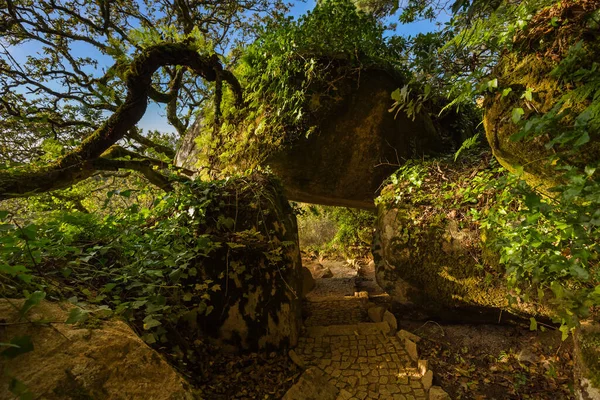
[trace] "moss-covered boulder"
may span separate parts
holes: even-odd
[[[600,400],[600,323],[592,321],[588,321],[583,323],[576,331],[574,336],[575,350],[574,356],[575,362],[575,368],[574,368],[576,391],[579,399],[584,400]]]
[[[359,84],[332,109],[320,125],[317,131],[305,138],[301,138],[290,146],[271,156],[266,162],[283,181],[289,199],[305,202],[361,208],[372,208],[374,199],[383,181],[401,164],[408,159],[443,151],[442,141],[428,116],[422,115],[413,120],[401,112],[396,115],[389,112],[391,104],[391,92],[402,84],[383,71],[366,71],[361,75]]]
[[[263,166],[268,166],[283,182],[287,197],[292,200],[320,204],[373,209],[374,200],[382,182],[405,160],[443,151],[445,146],[428,115],[421,115],[413,120],[401,112],[396,115],[388,111],[392,104],[391,93],[404,83],[385,70],[363,70],[358,80],[352,75],[337,82],[337,98],[327,100],[327,107],[322,106],[310,116],[315,125],[314,133],[301,136],[279,146],[277,151],[270,150],[267,158],[261,162]],[[202,160],[207,160],[210,149],[199,145],[207,141],[201,137],[203,123],[200,118],[188,132],[177,154],[176,164],[194,170],[203,169]],[[239,162],[239,169],[246,169],[246,159]],[[257,133],[253,140],[261,140]],[[310,107],[306,112],[311,113]]]
[[[92,326],[74,326],[66,323],[72,304],[43,302],[28,313],[26,319],[21,318],[19,312],[25,300],[14,300],[0,299],[0,320],[4,323],[0,330],[0,343],[15,341],[21,345],[21,349],[3,346],[0,356],[0,398],[5,399],[21,398],[66,399],[147,399],[162,400],[191,399],[195,398],[190,387],[172,367],[154,350],[144,343],[128,325],[121,321],[114,320],[99,322]]]
[[[444,316],[449,309],[472,318],[486,317],[491,311],[497,319],[499,309],[527,315],[549,315],[550,311],[540,304],[509,303],[504,267],[498,264],[499,257],[486,246],[486,237],[474,215],[482,213],[495,201],[497,193],[489,184],[502,175],[489,151],[482,151],[459,163],[446,159],[415,163],[402,169],[391,177],[392,183],[384,188],[378,202],[378,216],[373,248],[377,283],[390,294],[396,303],[414,306],[436,316]]]
[[[278,349],[296,345],[301,324],[301,303],[303,279],[298,240],[296,217],[283,193],[281,185],[274,177],[256,174],[249,177],[235,179],[219,189],[218,199],[213,201],[205,212],[206,224],[202,225],[196,240],[212,240],[214,248],[207,256],[197,259],[194,264],[196,273],[181,280],[182,285],[192,293],[198,284],[214,288],[202,307],[190,307],[190,312],[179,321],[178,336],[183,336],[188,347],[206,335],[216,343],[232,350]],[[190,295],[190,304],[201,300]]]
[[[600,155],[600,134],[597,123],[588,124],[585,129],[590,140],[575,152],[568,151],[581,136],[574,137],[569,143],[571,135],[579,135],[578,128],[586,118],[577,118],[592,102],[595,95],[594,81],[597,76],[594,72],[600,59],[600,31],[598,23],[598,12],[600,5],[597,1],[583,0],[561,2],[538,13],[517,36],[513,49],[504,53],[490,76],[498,79],[498,91],[487,96],[484,105],[485,111],[484,124],[487,137],[495,156],[504,167],[511,170],[522,167],[524,177],[530,184],[543,190],[561,183],[554,166],[559,158],[568,165],[583,166],[598,159]],[[517,132],[529,132],[524,139],[518,140]],[[540,117],[534,124],[528,124],[532,119]],[[590,117],[597,111],[590,109]]]

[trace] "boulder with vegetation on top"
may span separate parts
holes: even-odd
[[[549,315],[549,310],[541,304],[509,303],[504,268],[498,264],[499,257],[486,246],[486,232],[481,229],[476,215],[483,215],[502,193],[498,193],[490,184],[502,176],[489,151],[480,151],[459,163],[454,163],[450,158],[409,164],[392,176],[391,183],[383,190],[378,202],[378,217],[373,249],[377,281],[392,297],[397,304],[413,305],[433,315],[448,316],[447,311],[456,311],[464,317],[475,318],[481,312],[485,318],[488,310],[495,314],[502,309],[526,315]]]
[[[183,299],[190,307],[191,312],[179,320],[180,330],[190,343],[196,339],[196,329],[212,338],[217,342],[233,350],[248,349],[277,349],[296,345],[301,325],[301,302],[303,286],[303,278],[298,239],[296,217],[283,193],[280,183],[272,177],[256,174],[249,177],[233,179],[219,190],[218,199],[204,211],[206,223],[198,233],[198,240],[210,239],[215,247],[206,257],[199,257],[194,261],[195,275],[189,275],[180,281],[192,296]],[[193,295],[195,286],[205,284],[214,289],[202,308],[191,307],[200,300]]]

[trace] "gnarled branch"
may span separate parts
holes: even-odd
[[[217,57],[202,56],[188,44],[180,43],[162,43],[148,48],[136,57],[131,64],[125,78],[127,90],[126,99],[108,119],[105,123],[83,140],[79,146],[56,161],[36,168],[30,166],[0,172],[0,200],[58,189],[67,187],[92,175],[105,161],[97,161],[105,151],[126,135],[138,122],[146,111],[153,74],[161,67],[169,65],[181,65],[209,81],[215,81],[218,73],[229,84],[236,95],[238,104],[242,104],[242,92],[238,81],[232,74],[224,70]],[[151,182],[159,182],[154,175]],[[169,187],[160,181],[162,187]],[[113,162],[111,167],[118,163]]]

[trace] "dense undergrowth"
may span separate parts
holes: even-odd
[[[451,158],[423,161],[410,161],[390,177],[390,190],[385,190],[377,203],[389,206],[420,206],[423,212],[461,221],[458,228],[477,232],[482,241],[475,245],[485,282],[491,282],[499,279],[507,283],[509,303],[524,302],[550,306],[565,339],[580,320],[596,315],[600,297],[600,279],[597,263],[598,258],[597,217],[599,208],[597,196],[583,196],[571,197],[571,201],[560,202],[536,193],[521,177],[506,170],[493,159],[489,151],[478,147],[464,151],[456,162]],[[580,181],[580,194],[591,192],[597,183],[588,176]],[[432,222],[423,214],[413,220],[414,229],[430,230],[430,225],[418,227],[419,220]],[[537,329],[537,322],[532,318],[531,327]],[[487,260],[481,258],[487,252]],[[503,268],[499,271],[498,262]],[[463,178],[457,179],[456,173]]]
[[[23,221],[21,217],[5,210],[0,213],[0,285],[3,297],[26,297],[29,308],[45,298],[58,301],[66,299],[79,306],[71,313],[69,324],[96,318],[119,317],[129,321],[146,342],[164,345],[174,338],[170,335],[181,321],[195,324],[195,318],[213,313],[211,294],[226,289],[216,282],[203,278],[202,261],[225,249],[227,256],[239,263],[226,278],[250,273],[235,255],[254,245],[259,247],[267,263],[281,260],[282,249],[290,243],[270,242],[269,230],[257,220],[255,229],[239,229],[244,225],[235,218],[247,218],[243,210],[252,209],[261,212],[261,203],[271,195],[263,189],[264,179],[253,177],[230,180],[182,184],[177,191],[159,197],[147,207],[134,204],[105,216],[75,211],[48,211],[31,220]],[[108,200],[130,196],[129,192],[110,193]],[[167,346],[172,350],[179,343],[171,343]]]
[[[302,204],[297,204],[298,216],[298,225],[300,244],[302,250],[310,254],[321,256],[343,257],[348,258],[365,257],[369,255],[371,248],[373,231],[375,222],[375,214],[364,210],[336,207]]]

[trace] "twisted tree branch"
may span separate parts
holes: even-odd
[[[120,160],[108,162],[104,159],[97,161],[108,149],[127,134],[138,122],[146,111],[153,75],[159,68],[169,65],[181,65],[208,81],[216,81],[218,73],[230,85],[235,94],[238,104],[242,105],[242,92],[238,80],[228,71],[224,70],[217,57],[213,56],[209,57],[200,55],[192,46],[182,43],[162,43],[148,48],[136,57],[131,64],[125,78],[127,90],[126,99],[107,120],[75,149],[54,162],[37,167],[29,166],[0,172],[0,200],[53,190],[67,187],[88,177],[103,166],[115,168],[119,165],[124,165]],[[170,187],[155,176],[153,170],[145,176],[152,176],[151,182],[157,183],[164,188]],[[141,163],[148,164],[147,159],[129,165],[135,165],[143,173]]]

